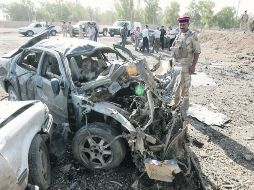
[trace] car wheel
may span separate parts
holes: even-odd
[[[86,127],[82,127],[75,135],[73,141],[72,147],[75,158],[83,164],[87,168],[92,170],[99,169],[109,169],[117,167],[121,163],[125,156],[126,152],[124,141],[120,138],[116,140],[109,146],[109,144],[115,137],[119,135],[117,131],[108,125],[103,123],[90,123]]]
[[[103,36],[107,36],[107,30],[104,30],[103,32]]]
[[[19,97],[16,92],[14,88],[10,85],[8,87],[8,95],[9,93],[8,100],[11,101],[16,101],[20,100]]]
[[[53,30],[49,33],[53,36],[57,35],[56,34],[56,31],[54,30]]]
[[[33,36],[34,32],[30,30],[28,31],[27,32],[27,36]]]
[[[114,37],[114,33],[110,33],[110,36],[113,37]]]
[[[29,169],[29,179],[30,183],[39,186],[39,188],[43,190],[47,190],[49,188],[51,181],[51,169],[49,157],[49,153],[46,145],[44,141],[41,136],[38,134],[33,138],[29,151],[28,159]]]

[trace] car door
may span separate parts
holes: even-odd
[[[67,102],[69,90],[69,83],[64,69],[62,60],[60,56],[57,52],[50,50],[46,50],[48,51],[44,51],[40,62],[39,69],[39,73],[36,80],[36,99],[40,100],[45,103],[46,103],[53,116],[54,122],[58,124],[68,122],[68,115]],[[59,94],[54,94],[54,93],[51,86],[51,79],[55,79],[59,80],[60,87],[60,91]]]
[[[35,25],[34,30],[35,35],[36,34],[40,33],[43,29],[42,25],[38,23],[38,24]]]
[[[34,100],[35,98],[36,84],[35,80],[36,81],[38,70],[38,65],[41,58],[42,52],[41,50],[31,49],[28,49],[24,50],[17,64],[16,71],[18,81],[22,100]]]

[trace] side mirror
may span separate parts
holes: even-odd
[[[51,84],[52,90],[54,94],[54,95],[58,95],[60,91],[60,82],[57,78],[53,78],[52,80],[51,78]]]

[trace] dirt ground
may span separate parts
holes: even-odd
[[[237,32],[204,31],[199,36],[202,49],[196,72],[204,72],[211,78],[215,80],[217,86],[200,86],[195,88],[191,87],[191,103],[195,103],[200,104],[214,111],[223,113],[230,117],[231,121],[224,126],[208,126],[194,119],[192,121],[192,126],[189,127],[189,134],[195,142],[191,146],[194,156],[198,164],[207,189],[248,190],[254,190],[254,80],[254,34],[250,33],[245,34]],[[114,189],[130,189],[138,174],[137,170],[129,157],[127,157],[120,167],[114,170],[98,172],[91,172],[81,166],[73,159],[70,148],[67,148],[64,158],[57,162],[53,162],[52,170],[53,174],[52,190],[69,189],[81,190]],[[19,46],[30,38],[20,36],[14,29],[0,29],[0,56]],[[149,180],[143,175],[141,182],[138,186],[138,189],[162,189],[173,190],[174,185],[164,185],[155,181]],[[120,40],[120,37],[102,37],[97,41],[110,45]],[[142,54],[135,52],[132,45],[127,45],[127,47],[138,55],[147,58],[147,62],[155,62],[155,54]],[[0,99],[7,95],[0,89]],[[165,50],[164,54],[169,52]]]

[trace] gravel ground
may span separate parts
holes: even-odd
[[[207,31],[200,34],[200,39],[202,46],[202,51],[197,68],[197,72],[204,72],[211,78],[215,80],[217,86],[202,86],[191,89],[191,102],[200,104],[214,111],[223,113],[230,117],[231,121],[224,126],[208,126],[194,119],[193,120],[189,132],[195,143],[191,147],[195,158],[198,164],[207,189],[229,189],[250,190],[254,189],[254,104],[254,52],[253,48],[254,40],[254,34],[247,34],[228,32]],[[57,161],[52,162],[53,179],[52,183],[51,190],[80,189],[94,190],[101,189],[132,189],[131,186],[140,174],[137,170],[129,157],[126,158],[119,168],[108,171],[92,172],[82,167],[73,158],[69,147],[64,156]],[[12,31],[8,34],[8,29],[0,30],[0,56],[17,47],[30,38],[20,36]],[[146,175],[143,175],[136,189],[165,189],[169,190],[177,189],[175,184],[169,184],[159,183],[148,179]],[[149,63],[155,63],[158,55],[154,54],[142,54],[135,52],[132,45],[127,45],[135,54],[146,58]],[[110,45],[120,40],[120,37],[102,37],[97,41]],[[0,99],[7,95],[0,88]],[[165,49],[164,54],[168,53]]]

